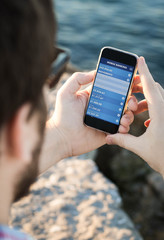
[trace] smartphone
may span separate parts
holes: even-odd
[[[126,108],[128,98],[131,88],[133,80],[137,70],[137,62],[138,56],[134,54],[110,47],[105,47],[101,50],[97,66],[96,74],[87,107],[84,119],[84,123],[88,126],[100,130],[104,132],[113,134],[118,132],[119,127],[121,118]]]

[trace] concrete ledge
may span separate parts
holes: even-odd
[[[116,186],[99,172],[95,164],[92,160],[86,159],[86,155],[79,158],[66,159],[60,162],[38,178],[38,180],[31,188],[30,194],[19,202],[13,205],[11,212],[11,225],[28,233],[37,239],[59,240],[70,240],[74,239],[83,240],[100,240],[110,239],[119,240],[140,240],[142,239],[129,218],[121,208],[121,199]]]

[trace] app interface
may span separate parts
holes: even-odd
[[[93,117],[101,119],[105,121],[113,123],[119,126],[121,115],[125,105],[126,97],[128,91],[132,76],[133,76],[134,67],[105,58],[101,58],[96,78],[94,84],[90,99],[87,110],[86,114]]]

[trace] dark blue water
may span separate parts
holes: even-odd
[[[95,69],[100,49],[104,46],[111,46],[132,52],[145,57],[151,71],[156,81],[159,81],[164,87],[164,0],[139,0],[135,1],[131,0],[57,0],[55,1],[58,23],[59,23],[58,30],[58,44],[68,47],[71,51],[71,58],[72,62],[83,69]]]

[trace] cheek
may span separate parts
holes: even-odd
[[[35,147],[32,153],[32,158],[30,162],[19,175],[19,179],[18,179],[16,184],[15,187],[14,202],[19,200],[21,198],[25,196],[29,193],[29,188],[35,181],[38,175],[39,171],[39,158],[41,150],[42,142],[42,137],[41,135],[41,139]]]
[[[51,102],[50,99],[51,101],[49,89],[47,84],[46,83],[43,89],[43,100],[46,108],[46,112],[49,112],[49,110],[51,106]],[[54,105],[54,100],[53,103]]]

